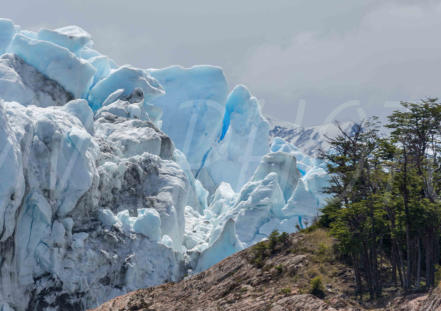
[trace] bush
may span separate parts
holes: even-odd
[[[289,241],[289,234],[285,232],[281,233],[281,234],[276,230],[275,230],[269,235],[268,239],[269,243],[269,247],[272,251],[276,250],[277,246],[284,245],[286,245]]]
[[[266,258],[267,254],[268,246],[266,242],[264,241],[258,243],[252,247],[253,257],[251,261],[251,263],[260,268],[263,267],[265,258]]]
[[[320,276],[318,276],[311,279],[310,286],[310,294],[311,294],[319,298],[324,298],[325,296],[325,290],[321,279]]]
[[[283,232],[279,237],[280,244],[281,243],[285,245],[289,242],[289,234],[285,232]]]
[[[269,246],[272,251],[275,250],[276,247],[278,243],[279,239],[279,232],[276,230],[275,230],[269,235],[268,239],[269,241]]]
[[[283,248],[281,246],[286,245],[289,241],[289,234],[285,232],[281,234],[275,229],[269,236],[267,241],[263,241],[258,243],[252,247],[252,252],[253,256],[251,259],[251,263],[260,268],[264,266],[265,259]]]
[[[280,291],[281,294],[285,295],[289,295],[291,293],[291,289],[289,288],[282,288]]]
[[[330,261],[332,259],[332,255],[333,251],[332,250],[332,246],[326,244],[326,241],[319,243],[318,248],[315,252],[315,254],[318,260],[322,262],[326,261]]]
[[[435,265],[435,285],[436,287],[440,285],[441,279],[441,266],[439,265]]]
[[[284,265],[280,264],[276,266],[275,267],[275,268],[278,273],[278,274],[282,274],[283,270],[283,266]]]
[[[338,213],[341,209],[341,202],[337,200],[330,200],[324,208],[322,208],[321,213],[322,213],[318,220],[318,227],[325,228],[330,228],[331,224],[335,222],[337,217],[338,217]]]

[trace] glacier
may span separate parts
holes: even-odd
[[[182,279],[186,275],[203,271],[228,256],[265,238],[274,230],[294,232],[311,224],[328,197],[322,191],[328,182],[325,163],[316,158],[316,147],[322,144],[323,136],[329,128],[311,130],[276,126],[274,120],[263,115],[259,101],[243,84],[231,88],[221,68],[207,65],[186,68],[175,66],[159,69],[142,69],[127,65],[118,66],[111,58],[95,50],[91,34],[76,26],[28,31],[6,19],[0,19],[0,310],[85,310],[112,298],[136,289]]]
[[[7,50],[8,51],[18,56],[27,63],[33,66],[40,72],[50,78],[55,80],[76,98],[85,96],[92,82],[96,69],[90,64],[78,58],[66,48],[55,44],[49,41],[44,41],[30,38],[22,34],[18,33],[14,37]]]

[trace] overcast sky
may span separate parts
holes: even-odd
[[[104,0],[14,0],[1,3],[1,16],[12,19],[24,28],[37,30],[42,27],[54,28],[76,23],[92,34],[97,49],[113,58],[119,64],[128,63],[139,67],[156,68],[177,64],[188,66],[199,64],[211,64],[223,67],[231,87],[238,83],[245,84],[264,104],[264,112],[282,119],[308,125],[318,124],[334,119],[344,120],[362,117],[366,114],[385,114],[392,111],[397,101],[441,96],[441,1],[421,0],[340,0],[336,1],[286,0],[263,1],[257,0],[228,0],[218,1],[198,0],[172,1],[128,0],[124,1]]]

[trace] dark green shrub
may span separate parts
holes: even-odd
[[[279,239],[280,243],[286,245],[289,241],[289,234],[285,232],[283,232],[279,237]]]
[[[256,266],[260,268],[263,267],[264,263],[264,259],[265,259],[267,255],[268,247],[267,243],[264,241],[258,243],[252,247],[252,256],[251,263]]]
[[[318,276],[311,279],[310,284],[310,293],[315,296],[319,298],[324,298],[325,296],[325,289],[324,287],[321,279],[320,276]]]
[[[269,243],[269,248],[273,251],[274,251],[279,241],[279,232],[276,230],[275,230],[269,235],[268,239]]]
[[[435,286],[439,286],[441,281],[441,269],[440,265],[435,265]]]
[[[275,230],[269,235],[268,240],[264,241],[258,243],[252,247],[252,256],[250,262],[260,268],[264,266],[265,259],[275,253],[281,250],[283,245],[286,245],[289,241],[289,234],[285,232],[281,234],[276,230]]]
[[[282,274],[283,270],[283,265],[279,264],[280,265],[275,266],[275,268],[278,274]]]
[[[291,293],[291,289],[289,288],[282,288],[280,291],[281,294],[285,295],[289,295]]]

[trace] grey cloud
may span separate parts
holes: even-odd
[[[356,1],[350,0],[332,1],[282,0],[270,2],[266,1],[244,0],[207,1],[203,0],[167,1],[133,0],[129,1],[81,0],[60,1],[56,0],[16,0],[2,4],[2,16],[10,18],[25,28],[55,27],[77,23],[92,34],[98,50],[109,55],[121,64],[128,63],[142,67],[161,67],[173,64],[188,66],[202,64],[222,65],[231,84],[242,83],[248,85],[252,92],[265,102],[264,111],[285,120],[296,121],[297,104],[302,98],[306,103],[303,124],[319,124],[347,101],[358,100],[361,105],[343,110],[335,118],[346,119],[358,116],[361,108],[368,113],[384,114],[392,109],[383,106],[384,101],[401,100],[440,95],[438,78],[441,67],[441,13],[439,1],[390,1],[378,0]]]
[[[289,45],[266,44],[252,52],[240,71],[241,80],[249,81],[249,86],[268,102],[266,111],[282,117],[293,108],[300,99],[304,99],[307,103],[305,114],[306,123],[316,123],[326,119],[338,107],[351,100],[359,100],[359,105],[342,111],[336,118],[351,119],[358,116],[359,107],[369,114],[377,114],[382,115],[392,110],[384,104],[389,101],[412,100],[440,94],[441,50],[441,42],[438,38],[441,30],[441,7],[439,3],[428,2],[421,4],[388,2],[366,12],[357,26],[342,32],[305,32],[294,35]],[[276,93],[276,98],[271,97]]]

